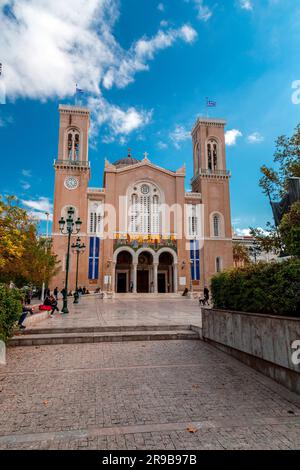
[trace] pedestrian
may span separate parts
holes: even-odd
[[[55,296],[51,295],[45,298],[43,306],[44,305],[48,307],[51,307],[51,311],[50,315],[53,315],[54,313],[54,311],[59,311],[58,307],[57,306],[57,300],[53,297]]]
[[[32,315],[34,312],[34,308],[29,306],[25,304],[25,299],[22,299],[22,312],[18,322],[18,325],[20,329],[24,329],[27,328],[23,324],[29,312]]]
[[[31,303],[31,299],[29,291],[28,290],[25,294],[24,301],[25,305],[29,305]]]
[[[65,295],[67,291],[66,292],[65,286],[61,291],[61,293],[63,297],[64,299],[65,297]]]
[[[186,287],[183,292],[182,296],[187,296],[188,292],[188,288]]]
[[[204,289],[204,296],[205,302],[208,304],[209,303],[210,293],[208,288],[205,284]]]
[[[45,298],[48,297],[50,297],[50,289],[48,288],[46,288],[45,293]]]
[[[130,281],[130,291],[132,294],[133,290],[133,281]]]
[[[58,301],[58,287],[55,287],[54,291],[53,292],[54,298],[55,296],[56,301]]]

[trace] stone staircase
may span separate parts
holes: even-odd
[[[126,325],[127,326],[85,327],[55,328],[43,328],[27,329],[13,337],[8,344],[11,346],[26,346],[47,345],[70,344],[88,343],[111,342],[136,341],[173,340],[196,340],[200,338],[199,331],[193,328],[189,325],[161,325],[157,326],[153,325],[132,325],[134,326]]]
[[[176,299],[183,298],[181,294],[179,293],[156,293],[158,294],[150,293],[115,293],[114,296],[115,299],[124,299],[128,300],[145,299],[161,300]]]

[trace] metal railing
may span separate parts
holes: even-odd
[[[193,192],[186,192],[185,195],[186,198],[199,199],[203,198],[202,197],[201,193]]]
[[[54,160],[54,165],[73,166],[84,167],[89,168],[90,166],[90,162],[86,161],[72,160]]]
[[[87,192],[90,193],[105,193],[105,188],[99,188],[89,187],[88,189],[87,187]]]
[[[199,169],[197,175],[201,175],[210,176],[210,175],[215,176],[230,176],[231,174],[229,170],[223,170],[213,169],[215,170],[209,169]]]

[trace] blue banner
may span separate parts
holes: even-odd
[[[191,276],[193,281],[199,281],[200,279],[200,256],[199,241],[197,240],[191,240],[190,243],[190,249],[191,269]]]
[[[98,279],[99,275],[99,261],[100,243],[100,239],[97,237],[90,237],[89,252],[89,279],[94,280]]]

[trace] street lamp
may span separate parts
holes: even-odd
[[[67,258],[66,261],[66,269],[65,286],[63,300],[63,304],[62,313],[68,314],[69,312],[67,304],[68,302],[67,298],[68,292],[68,281],[69,267],[70,249],[70,245],[71,235],[79,233],[82,223],[79,217],[74,223],[74,214],[75,212],[73,208],[68,209],[68,217],[66,221],[62,216],[59,222],[59,229],[62,234],[67,234],[68,236]],[[75,230],[74,228],[75,225]]]
[[[76,240],[76,243],[71,244],[72,252],[77,255],[76,266],[76,286],[74,296],[74,303],[78,303],[79,296],[78,291],[78,269],[79,259],[79,255],[84,252],[86,247],[84,243],[81,244],[81,240],[79,236]]]
[[[190,260],[190,295],[192,298],[193,294],[193,283],[192,268],[193,262],[194,261]]]

